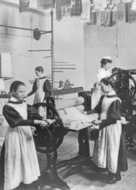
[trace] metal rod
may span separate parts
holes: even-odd
[[[55,61],[55,63],[68,63],[70,62],[64,61]]]
[[[18,30],[32,31],[33,31],[36,29],[22,27],[15,26],[5,25],[1,24],[0,27],[4,27]],[[52,33],[52,30],[46,31],[42,30],[38,30],[43,34]]]
[[[51,56],[44,56],[43,59],[51,58]]]
[[[51,32],[52,30],[51,37],[51,78],[52,90],[54,87],[54,72],[57,72],[53,70],[55,62],[54,53],[54,24],[53,20],[54,14],[53,16],[53,11],[52,9],[50,13],[51,15]]]
[[[52,50],[50,49],[38,49],[40,50],[36,49],[38,50],[27,50],[30,52],[46,52],[44,51],[50,52]]]
[[[56,70],[57,69],[61,70],[59,69],[66,70],[64,69],[72,70],[76,70],[76,68],[65,68],[57,67],[59,68],[54,67],[53,69]]]
[[[58,72],[59,73],[63,73],[65,71],[53,71],[53,73]],[[54,84],[54,81],[53,82]]]
[[[73,64],[60,65],[57,65],[55,64],[56,67],[62,67],[60,66],[64,67],[62,66],[66,67],[71,66],[77,66]]]

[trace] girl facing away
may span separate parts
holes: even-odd
[[[109,78],[101,79],[101,83],[104,94],[101,98],[98,104],[95,109],[95,110],[99,115],[99,119],[101,120],[96,121],[96,123],[99,127],[99,134],[98,138],[95,142],[93,156],[93,160],[95,164],[96,164],[98,168],[103,168],[107,169],[109,174],[109,178],[108,183],[114,183],[121,179],[121,171],[126,171],[127,169],[127,161],[125,147],[125,143],[124,128],[122,125],[121,118],[122,120],[120,108],[121,110],[121,101],[117,96],[113,82]]]
[[[22,185],[23,183],[26,189],[29,186],[30,189],[31,184],[37,181],[40,175],[40,171],[39,166],[36,150],[33,138],[32,130],[31,126],[39,125],[43,127],[47,125],[46,121],[42,121],[40,116],[37,114],[32,119],[31,115],[30,106],[27,105],[25,101],[26,93],[26,88],[24,83],[20,81],[14,81],[10,87],[10,94],[11,96],[7,104],[3,108],[3,114],[9,125],[8,129],[3,146],[0,158],[0,179],[1,189],[7,190],[11,190],[16,189]],[[32,189],[34,189],[34,185],[33,187]]]
[[[110,77],[112,74],[112,69],[111,71],[112,65],[112,61],[111,57],[110,57],[106,56],[108,57],[103,57],[100,62],[101,65],[99,71],[98,69],[97,77],[97,81],[94,85],[92,89],[91,102],[92,100],[91,109],[94,109],[96,105],[97,105],[100,98],[103,94],[102,90],[101,89],[100,81],[104,78]]]
[[[44,74],[44,68],[41,66],[37,66],[35,69],[35,73],[36,77],[33,84],[32,89],[27,95],[27,97],[28,97],[34,94],[34,98],[33,105],[37,105],[35,104],[46,102],[46,103],[49,102],[51,95],[51,93],[52,89],[51,84],[49,80]],[[42,106],[38,108],[38,113],[44,117],[46,115],[46,111],[45,110]]]
[[[35,69],[35,73],[36,77],[34,81],[32,89],[28,94],[27,96],[29,97],[30,96],[34,94],[34,100],[33,104],[41,103],[42,102],[46,100],[47,98],[51,96],[51,85],[49,79],[47,79],[47,78],[44,74],[44,68],[41,66],[37,66]]]
[[[104,78],[110,77],[112,74],[111,69],[112,61],[111,57],[110,57],[106,56],[108,57],[103,57],[100,62],[101,66],[99,70],[98,69],[97,78],[98,82],[99,82]]]

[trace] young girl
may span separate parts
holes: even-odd
[[[36,78],[33,84],[33,86],[31,92],[28,93],[28,96],[30,96],[35,93],[34,100],[34,104],[40,103],[44,101],[45,99],[46,101],[46,98],[51,96],[51,86],[50,81],[46,78],[48,77],[44,76],[44,68],[41,66],[37,66],[35,69]]]
[[[100,82],[103,78],[106,78],[111,76],[112,74],[111,69],[112,59],[109,57],[103,57],[100,62],[101,64],[101,66],[99,70],[98,69],[97,77],[97,81],[94,85],[92,89],[91,102],[91,109],[95,109],[94,108],[98,103],[99,100],[103,93],[101,89]]]
[[[32,107],[28,106],[24,100],[26,96],[26,88],[24,83],[20,81],[15,81],[11,84],[10,91],[11,96],[7,104],[7,105],[4,106],[3,110],[3,114],[9,125],[8,131],[7,132],[2,150],[0,161],[0,181],[2,189],[7,190],[15,189],[16,188],[22,183],[27,185],[32,183],[36,181],[40,175],[40,173],[38,161],[35,146],[33,139],[32,131],[30,126],[34,126],[38,124],[44,126],[48,124],[45,121],[39,120],[42,119],[38,114],[35,114],[35,121],[31,114]]]
[[[98,72],[97,77],[99,83],[103,78],[105,78],[110,77],[112,73],[111,70],[111,65],[112,61],[111,57],[104,57],[102,58],[100,64],[101,62],[101,67]]]
[[[121,179],[120,172],[122,170],[126,170],[127,168],[127,162],[126,158],[125,149],[124,133],[122,128],[121,119],[120,107],[121,105],[121,100],[118,98],[114,89],[114,86],[111,80],[111,79],[106,78],[108,79],[102,79],[101,82],[102,88],[105,94],[101,99],[95,110],[99,113],[100,118],[101,119],[95,123],[99,125],[99,129],[100,129],[98,138],[95,142],[94,150],[93,155],[93,160],[98,167],[101,168],[107,168],[109,172],[110,176],[109,184],[110,183],[115,183],[116,181]]]
[[[44,76],[44,68],[41,66],[37,66],[35,69],[36,78],[33,84],[33,86],[31,92],[29,92],[27,96],[29,97],[30,96],[34,94],[34,98],[33,105],[35,105],[39,103],[46,102],[50,99],[51,93],[51,86],[50,81],[46,78],[48,77]],[[41,116],[46,117],[46,110],[41,106],[39,106],[38,111],[38,112]]]

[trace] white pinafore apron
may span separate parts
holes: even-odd
[[[9,127],[8,131],[5,138],[5,154],[4,183],[4,190],[10,190],[15,188],[19,186],[20,183],[29,184],[37,180],[40,175],[40,171],[39,166],[37,155],[34,142],[33,139],[31,128],[30,126],[20,126],[13,128]],[[25,121],[27,118],[27,104],[25,103],[19,104],[15,104],[9,103],[9,106],[13,107],[22,117]]]
[[[105,168],[107,167],[110,172],[115,173],[117,172],[118,163],[118,159],[120,143],[120,139],[122,130],[122,126],[120,121],[119,120],[114,124],[110,124],[112,125],[107,126],[101,130],[100,130],[98,139],[96,141],[94,146],[93,159],[93,160],[98,167]],[[106,119],[108,110],[113,101],[120,100],[118,97],[109,98],[105,97],[103,100],[102,105],[101,119]]]
[[[34,104],[43,102],[44,100],[45,92],[44,94],[43,88],[45,80],[45,78],[41,79],[36,79],[37,85],[37,89],[35,93],[34,100]]]
[[[45,92],[43,91],[43,87],[45,82],[45,78],[41,78],[43,79],[37,79],[37,91],[35,93],[33,105],[34,104],[45,102],[44,97],[45,99]],[[43,108],[41,105],[38,109],[38,113],[43,117],[45,118],[46,116],[46,108]]]

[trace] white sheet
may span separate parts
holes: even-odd
[[[58,110],[60,116],[63,122],[64,126],[72,130],[77,130],[77,131],[90,126],[92,123],[92,121],[96,120],[98,118],[98,114],[93,114],[87,115],[84,113],[80,111],[75,107],[68,107],[70,108],[66,108]]]

